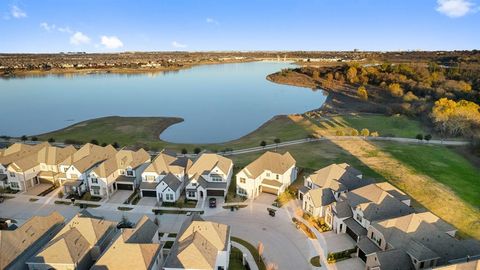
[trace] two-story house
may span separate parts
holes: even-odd
[[[366,261],[366,269],[391,269],[386,267],[389,261],[397,262],[398,263],[405,260],[405,255],[409,260],[403,265],[411,267],[403,269],[429,269],[436,266],[454,263],[461,261],[466,261],[470,258],[480,255],[480,243],[470,240],[460,240],[455,237],[456,229],[433,214],[429,212],[416,213],[372,223],[368,228],[367,236],[358,243],[358,255],[362,260]]]
[[[163,268],[165,270],[198,269],[213,270],[228,269],[230,252],[231,248],[230,231],[230,226],[223,224],[208,221],[204,221],[196,213],[184,222],[172,247],[164,263]]]
[[[258,196],[263,192],[269,193],[277,195],[285,191],[290,184],[295,181],[297,174],[296,162],[289,152],[283,154],[267,151],[240,171],[236,176],[237,194],[243,196],[250,198],[254,198]]]
[[[22,190],[25,191],[40,183],[58,184],[59,163],[63,161],[76,152],[76,150],[73,146],[61,147],[54,147],[47,143],[42,143],[37,151],[27,154],[22,158],[18,159],[10,164],[7,169],[9,176],[9,181],[12,185],[17,186]]]
[[[187,171],[188,183],[186,186],[186,199],[199,200],[208,196],[218,196],[225,197],[227,194],[233,172],[233,162],[232,160],[216,154],[210,153],[203,153],[196,159]]]
[[[188,158],[182,157],[177,157],[175,153],[164,150],[156,156],[152,162],[148,165],[142,173],[140,188],[140,195],[143,197],[155,197],[158,202],[164,201],[169,202],[174,202],[178,200],[185,184],[186,176],[186,170],[190,167],[192,162]]]
[[[94,169],[100,163],[114,156],[118,151],[110,145],[103,147],[88,143],[83,146],[69,158],[59,165],[61,172],[65,174],[63,177],[62,181],[64,188],[65,194],[80,196],[88,190],[88,178],[90,171]]]
[[[137,151],[124,150],[122,149],[104,161],[95,166],[89,173],[87,177],[89,189],[93,196],[110,197],[117,189],[134,191],[138,186],[140,182],[142,172],[149,163],[151,159],[149,154],[145,150],[141,149]]]
[[[401,201],[405,201],[405,194],[387,183],[382,185],[372,184],[353,190],[341,195],[338,202],[327,207],[326,214],[326,223],[332,228],[334,232],[341,233],[347,233],[357,242],[361,236],[366,235],[368,226],[373,222],[408,215],[413,213],[413,209],[408,205]],[[379,186],[390,186],[390,193]]]

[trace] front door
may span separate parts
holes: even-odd
[[[204,194],[203,196],[203,191],[200,191],[200,198],[203,198]]]

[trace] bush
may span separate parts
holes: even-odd
[[[432,139],[432,135],[428,134],[424,136],[424,138],[427,142],[428,141]]]
[[[274,143],[278,144],[279,143],[282,141],[278,138],[275,138],[274,141]]]
[[[354,249],[351,249],[339,252],[333,253],[328,253],[327,260],[328,263],[335,263],[335,262],[350,258],[352,254],[356,252],[356,248],[352,248]]]
[[[415,138],[418,140],[421,140],[419,141],[423,140],[424,136],[423,138],[423,134],[417,134]]]
[[[59,191],[57,195],[58,195],[58,198],[63,198],[64,194],[63,191]]]
[[[106,147],[108,144],[104,142],[100,145],[103,147]]]
[[[351,132],[351,136],[358,136],[359,134],[358,130],[354,129],[352,129]]]
[[[361,135],[364,137],[366,137],[370,135],[370,131],[367,129],[365,128],[361,130]]]
[[[118,148],[120,148],[120,146],[118,142],[114,142],[112,145],[113,147],[117,149]]]
[[[55,142],[55,139],[53,138],[49,138],[48,141],[49,142],[51,143]]]
[[[194,149],[194,153],[197,154],[198,154],[203,150],[201,148],[197,147]]]
[[[99,143],[96,139],[92,139],[90,142],[90,143],[95,145],[99,145]]]
[[[268,144],[264,141],[261,141],[260,144],[260,146],[264,147]]]
[[[365,87],[364,86],[360,86],[357,91],[357,96],[361,99],[366,101],[367,99],[368,101],[368,93]]]
[[[337,130],[336,132],[336,136],[344,136],[345,135],[344,131],[340,130]]]
[[[26,135],[22,135],[21,138],[22,141],[24,141],[28,140],[28,137]]]
[[[31,141],[38,141],[38,137],[34,136],[32,138],[31,136]]]
[[[185,155],[186,154],[188,153],[188,150],[185,148],[184,147],[181,151],[181,153]]]

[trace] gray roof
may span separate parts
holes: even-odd
[[[403,250],[397,249],[391,249],[383,251],[377,252],[376,255],[378,260],[378,264],[381,270],[413,270],[414,268],[412,264],[411,259]]]
[[[313,189],[309,191],[305,195],[309,194],[312,201],[315,207],[325,206],[329,205],[334,202],[335,202],[335,198],[333,194],[333,191],[329,188],[316,188],[318,189]]]
[[[115,182],[130,183],[134,183],[135,179],[135,177],[127,176],[123,175],[119,175],[115,180]]]
[[[3,181],[7,180],[7,175],[5,174],[0,174],[0,181]]]
[[[352,218],[347,218],[349,219],[344,220],[344,222],[348,228],[349,228],[358,236],[366,235],[367,234],[367,230],[363,227],[356,221]]]
[[[420,242],[414,239],[411,239],[405,247],[404,246],[406,253],[420,261],[437,259],[441,257],[436,253],[424,245]]]
[[[182,182],[174,175],[170,173],[169,173],[160,181],[162,181],[166,183],[168,187],[170,187],[172,190],[177,191],[180,186],[181,186]]]
[[[206,189],[226,189],[227,187],[227,183],[225,182],[209,182],[205,180],[201,175],[197,180],[199,185]]]
[[[140,187],[141,191],[142,189],[149,190],[155,190],[159,183],[160,182],[142,182],[141,181],[139,189]]]
[[[351,208],[346,201],[340,201],[335,203],[334,203],[336,215],[339,219],[340,218],[352,217],[353,214]]]
[[[369,238],[365,236],[361,236],[357,244],[358,248],[359,248],[367,255],[380,251],[380,248]]]
[[[143,216],[136,224],[135,228],[131,229],[124,229],[122,233],[123,238],[125,243],[145,243],[143,244],[151,243],[154,238],[158,232],[158,226],[151,220],[147,216]]]

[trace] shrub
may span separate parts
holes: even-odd
[[[388,86],[388,90],[389,90],[391,95],[394,97],[399,97],[403,96],[403,90],[400,85],[401,84],[395,83],[393,83]]]
[[[378,137],[379,135],[380,134],[376,131],[374,132],[373,132],[369,135],[373,137]]]
[[[197,154],[199,154],[201,152],[201,148],[197,147],[194,149],[194,153]]]
[[[31,136],[31,141],[38,141],[38,137],[34,136],[32,138]]]
[[[268,144],[264,141],[261,141],[260,144],[260,146],[264,147]]]
[[[336,136],[345,136],[345,134],[343,130],[337,130],[336,132]]]
[[[419,141],[423,140],[424,136],[423,138],[423,134],[417,134],[415,138],[418,140],[421,140]]]
[[[106,147],[108,144],[104,142],[100,145],[103,147]]]
[[[357,96],[361,99],[366,101],[367,99],[368,101],[368,94],[367,90],[364,86],[360,86],[357,91]]]
[[[63,198],[64,194],[63,191],[59,191],[57,195],[58,195],[58,198]]]
[[[361,135],[364,137],[366,137],[370,135],[370,131],[367,129],[365,128],[361,130]]]
[[[358,136],[359,134],[358,130],[354,129],[352,129],[351,132],[351,136]]]
[[[428,134],[424,136],[424,138],[427,142],[428,141],[432,139],[432,135]]]
[[[21,138],[22,141],[24,141],[28,140],[28,137],[26,135],[22,135]]]
[[[184,147],[181,151],[181,153],[185,155],[186,154],[188,153],[188,150],[185,148]]]
[[[115,142],[111,145],[115,148],[119,148],[120,146],[121,145],[117,142]]]
[[[49,137],[48,142],[53,143],[51,142],[55,142],[55,139],[54,138],[50,138]]]
[[[279,138],[275,138],[274,141],[276,144],[280,143],[281,141]]]
[[[90,142],[90,143],[95,145],[99,145],[99,143],[96,139],[92,139]]]

